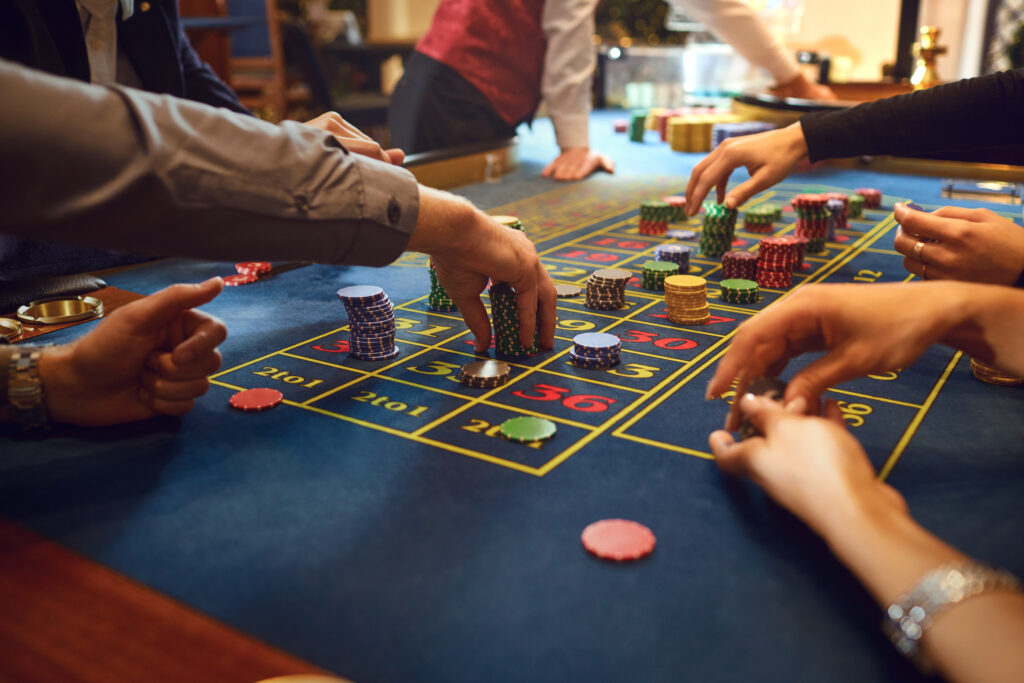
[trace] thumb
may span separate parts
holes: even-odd
[[[143,299],[127,305],[118,311],[123,321],[136,328],[136,332],[145,333],[154,332],[175,322],[182,312],[212,301],[222,290],[224,281],[219,277],[215,277],[198,284],[175,284]]]
[[[741,414],[761,433],[769,436],[775,425],[787,414],[782,404],[772,399],[766,397],[753,395],[748,393],[743,395],[739,403]]]

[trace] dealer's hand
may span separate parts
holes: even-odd
[[[741,395],[750,381],[761,375],[779,376],[790,359],[806,352],[826,351],[825,355],[806,366],[789,381],[785,397],[786,404],[800,398],[805,406],[817,406],[823,392],[832,385],[871,373],[899,369],[913,362],[933,343],[940,340],[960,321],[963,307],[957,305],[956,285],[899,283],[863,285],[841,284],[815,285],[800,289],[741,324],[726,354],[720,362],[707,390],[707,398],[721,397],[738,377],[737,395]],[[738,406],[734,404],[725,428],[735,430],[739,425]]]
[[[770,93],[778,97],[783,97],[830,101],[834,101],[838,99],[833,90],[825,85],[813,82],[802,73],[788,81],[771,88]]]
[[[448,193],[421,187],[420,204],[416,228],[407,249],[430,254],[438,277],[476,338],[476,350],[483,353],[491,344],[491,322],[479,295],[487,286],[488,279],[510,283],[516,289],[520,328],[520,338],[524,346],[532,347],[535,328],[539,325],[539,344],[542,349],[553,349],[556,309],[556,297],[554,285],[539,259],[534,246],[524,233],[504,227],[463,199]]]
[[[950,279],[993,284],[1014,285],[1024,269],[1024,228],[986,209],[970,209],[948,206],[931,213],[911,210],[903,204],[897,204],[894,211],[897,221],[901,224],[894,241],[895,249],[904,255],[904,267],[910,272],[924,279]]]
[[[747,394],[736,402],[743,415],[765,435],[735,442],[728,431],[714,431],[708,439],[720,469],[729,473],[747,477],[759,485],[777,502],[799,517],[820,535],[827,535],[840,515],[845,519],[850,508],[874,504],[890,508],[894,514],[906,514],[906,503],[895,490],[875,479],[875,473],[862,447],[845,428],[841,412],[833,401],[826,405],[826,417],[800,415],[805,406],[800,398],[790,411],[770,399]]]
[[[586,147],[566,149],[542,171],[542,175],[562,181],[580,180],[599,170],[603,170],[609,173],[614,173],[614,162],[607,156],[596,152]]]
[[[385,150],[375,141],[350,123],[344,120],[338,113],[331,111],[323,114],[303,124],[331,133],[345,148],[354,153],[366,156],[392,164],[399,165],[403,162],[405,155],[403,150],[397,148]]]
[[[70,344],[45,350],[38,362],[48,413],[53,421],[82,425],[109,425],[137,421],[160,415],[181,415],[191,410],[195,398],[204,394],[209,386],[207,376],[219,368],[221,360],[217,347],[226,337],[226,328],[222,322],[193,308],[212,301],[224,287],[220,278],[214,278],[197,285],[177,284],[116,310],[87,335]]]
[[[716,189],[718,202],[735,209],[757,193],[777,183],[786,177],[798,163],[807,158],[808,151],[800,124],[795,123],[783,129],[746,136],[727,138],[693,168],[686,190],[688,216],[693,216],[700,210],[703,200],[712,188]],[[726,193],[727,183],[733,170],[741,166],[746,167],[752,177]]]

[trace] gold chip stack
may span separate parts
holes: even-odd
[[[982,362],[974,358],[970,358],[970,363],[973,374],[977,379],[990,384],[1002,386],[1016,386],[1024,384],[1024,378],[1016,376],[1000,369]]]
[[[709,319],[710,313],[707,301],[706,281],[703,277],[688,275],[674,275],[665,278],[664,283],[666,303],[668,308],[668,318],[673,322],[686,325],[692,325],[705,324]]]

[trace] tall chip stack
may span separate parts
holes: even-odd
[[[701,255],[710,258],[717,258],[730,249],[733,241],[737,214],[736,209],[728,209],[725,205],[712,202],[704,202],[705,213],[703,223],[703,229],[700,236],[700,249]]]
[[[838,217],[836,211],[833,211],[833,219],[837,228],[849,228],[848,221],[850,198],[849,194],[833,192],[824,193],[824,195],[829,201],[838,200],[841,202],[841,207],[838,207]],[[826,205],[832,210],[833,204],[830,203]]]
[[[797,244],[795,240],[778,237],[768,237],[760,240],[756,277],[757,284],[761,287],[780,289],[787,288],[792,285],[793,271],[798,259],[797,252]]]
[[[797,220],[795,226],[795,234],[799,237],[804,237],[808,239],[807,252],[812,253],[819,253],[824,252],[830,217],[827,207],[828,200],[824,195],[816,194],[800,194],[794,198],[793,205],[797,215]]]
[[[430,289],[428,295],[428,308],[433,311],[442,312],[449,312],[457,310],[457,308],[438,279],[432,260],[429,263],[428,269],[430,280]]]
[[[666,301],[668,312],[668,319],[673,322],[686,325],[697,325],[704,324],[709,320],[710,312],[707,302],[706,280],[702,277],[687,275],[674,275],[665,279],[664,284]]]
[[[396,328],[394,310],[389,298],[382,288],[374,286],[350,286],[338,290],[337,295],[344,305],[348,314],[350,334],[349,341],[349,349],[352,356],[360,360],[373,361],[381,361],[393,359],[399,354],[399,350],[395,345]]]
[[[681,223],[687,221],[686,210],[686,200],[684,196],[667,196],[662,199],[671,206],[669,221],[675,223]]]
[[[756,233],[772,233],[775,219],[775,207],[766,205],[761,205],[749,208],[744,214],[744,230]]]
[[[619,269],[600,269],[591,274],[586,283],[586,295],[585,306],[593,310],[618,310],[625,304],[625,293],[628,282],[633,276],[630,271]]]
[[[845,225],[845,210],[842,201],[837,199],[827,199],[826,208],[829,214],[827,223],[826,240],[835,243],[837,234],[836,232],[841,220]]]
[[[691,251],[690,246],[675,244],[664,244],[656,246],[654,254],[655,260],[672,262],[678,264],[680,273],[686,274],[689,270],[689,262]]]
[[[669,220],[672,212],[672,208],[668,202],[655,200],[651,200],[642,202],[639,215],[639,233],[646,235],[663,235],[667,232]]]
[[[756,277],[758,255],[752,252],[732,250],[727,252],[722,255],[722,277],[725,279],[739,279],[754,280]]]
[[[669,276],[680,273],[680,268],[678,264],[670,261],[646,260],[642,267],[641,282],[641,286],[645,289],[653,291],[664,291],[664,280]]]
[[[849,198],[849,218],[860,218],[863,216],[863,212],[865,201],[863,196],[856,194]]]
[[[643,142],[644,138],[646,119],[646,112],[636,111],[632,113],[630,121],[630,135],[629,139],[633,142]]]
[[[800,236],[785,236],[791,238],[796,241],[797,245],[796,254],[797,252],[797,261],[794,267],[794,271],[799,271],[804,269],[806,252],[807,252],[807,246],[809,242],[808,238]]]
[[[881,204],[882,192],[876,188],[855,188],[855,194],[862,196],[864,199],[864,208],[879,208]]]
[[[492,324],[495,337],[495,348],[497,353],[509,357],[520,357],[535,353],[539,350],[539,330],[535,328],[532,347],[524,348],[520,340],[520,324],[518,313],[517,299],[518,295],[512,285],[502,282],[496,282],[491,285],[489,292],[491,307]]]

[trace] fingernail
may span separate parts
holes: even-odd
[[[756,401],[756,397],[753,393],[747,392],[741,397],[740,406],[743,408],[752,408]]]

